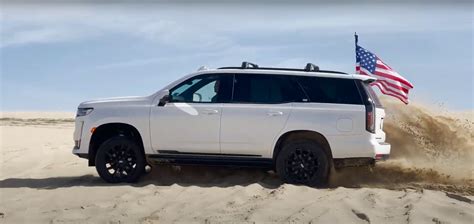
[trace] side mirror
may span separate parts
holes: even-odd
[[[158,107],[159,106],[163,106],[170,101],[170,96],[167,94],[163,96],[159,101]]]

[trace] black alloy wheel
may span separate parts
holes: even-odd
[[[291,152],[288,157],[286,167],[286,172],[291,178],[300,183],[305,183],[309,181],[317,171],[319,167],[319,163],[318,163],[316,155],[310,150],[303,148],[297,148]]]
[[[285,182],[293,184],[302,184],[312,186],[324,186],[327,182],[329,171],[329,162],[328,157],[323,149],[316,142],[309,140],[297,140],[285,144],[277,157],[276,164],[276,169],[281,179]]]
[[[114,137],[106,141],[100,146],[96,156],[96,168],[101,178],[110,183],[129,182],[136,182],[144,171],[145,167],[145,158],[139,146],[134,141],[122,136]]]

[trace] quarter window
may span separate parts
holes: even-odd
[[[337,78],[317,77],[301,76],[297,77],[298,81],[303,88],[309,97],[311,102],[323,103],[346,104],[362,104],[361,98],[354,80],[350,79]]]

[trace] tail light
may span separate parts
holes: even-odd
[[[373,103],[371,102],[368,104],[366,104],[366,129],[368,132],[375,133],[375,107]]]

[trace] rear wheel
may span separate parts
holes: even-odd
[[[329,166],[328,157],[323,149],[315,142],[308,140],[297,140],[285,144],[279,154],[276,161],[276,169],[281,179],[285,182],[293,184],[301,184],[313,186],[324,186],[327,182],[329,171]]]
[[[123,136],[119,136],[111,138],[103,143],[99,148],[96,157],[95,165],[100,177],[109,183],[130,182],[136,182],[144,171],[146,163],[145,158],[139,145],[135,142]]]

